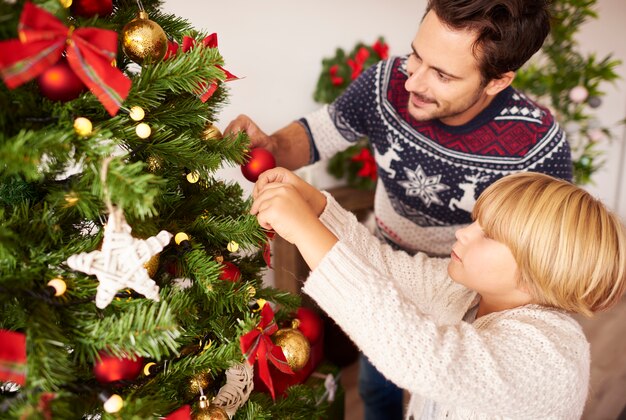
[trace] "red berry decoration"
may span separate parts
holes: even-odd
[[[222,261],[223,268],[220,277],[221,280],[236,282],[241,278],[241,273],[237,266],[233,263],[226,261]]]
[[[323,322],[319,315],[314,310],[303,307],[297,309],[296,318],[299,321],[298,328],[309,341],[312,346],[319,341],[323,334]]]
[[[108,383],[123,380],[134,380],[139,374],[143,367],[143,360],[141,357],[137,357],[133,360],[124,357],[120,358],[110,355],[105,352],[99,352],[100,360],[96,360],[93,370],[95,378],[101,383]]]
[[[49,99],[55,101],[69,101],[78,97],[82,92],[86,90],[86,86],[78,77],[70,67],[65,58],[62,58],[55,64],[38,76],[37,82],[43,95]]]
[[[113,10],[113,4],[112,0],[74,0],[72,3],[71,10],[73,14],[84,17],[91,17],[97,15],[101,16],[105,16],[111,14]]]
[[[253,148],[249,153],[250,158],[248,162],[241,166],[242,173],[246,179],[252,182],[256,182],[260,174],[267,170],[274,168],[276,165],[275,159],[271,153],[265,149],[261,148]]]

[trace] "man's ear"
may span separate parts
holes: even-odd
[[[489,95],[494,96],[509,86],[510,86],[514,79],[516,73],[513,71],[508,71],[510,72],[503,73],[500,77],[492,79],[488,83],[485,88],[485,92]]]

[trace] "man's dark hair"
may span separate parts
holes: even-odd
[[[517,71],[536,52],[540,49],[550,30],[550,15],[547,0],[429,0],[426,13],[433,10],[441,22],[455,30],[469,30],[477,33],[477,38],[473,46],[473,53],[478,58],[481,74],[485,83],[500,76],[509,71]]]

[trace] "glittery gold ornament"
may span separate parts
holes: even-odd
[[[163,163],[163,159],[159,157],[151,156],[149,156],[146,161],[148,171],[152,172],[152,173],[156,172],[162,168]]]
[[[211,123],[207,124],[202,132],[202,138],[205,140],[218,140],[222,139],[223,135],[217,127]]]
[[[282,328],[272,335],[272,338],[275,344],[281,347],[288,364],[294,372],[303,368],[308,362],[310,355],[310,344],[306,338],[298,329],[292,328]]]
[[[161,27],[155,22],[150,20],[146,11],[140,11],[137,18],[125,25],[121,32],[122,40],[122,49],[126,56],[136,63],[141,64],[145,61],[156,62],[162,60],[166,53],[167,49],[167,36]]]
[[[72,0],[59,0],[60,3],[62,7],[67,8],[69,8],[72,4]]]
[[[83,117],[79,117],[74,120],[73,126],[76,133],[80,136],[84,137],[89,136],[92,132],[93,127],[91,121],[88,119]]]
[[[210,371],[208,371],[193,375],[189,380],[187,388],[187,394],[189,398],[193,398],[203,393],[201,390],[204,391],[210,386],[212,385],[214,381]]]
[[[216,405],[212,404],[209,404],[205,407],[200,407],[192,414],[192,419],[197,420],[229,420],[229,416],[224,409]]]
[[[151,279],[157,272],[159,266],[160,258],[160,254],[156,254],[150,258],[147,262],[143,264],[143,267],[147,270],[148,274],[148,275]]]

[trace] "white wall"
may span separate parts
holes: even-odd
[[[316,1],[268,0],[245,1],[233,0],[219,2],[166,0],[164,10],[190,20],[195,27],[210,32],[218,32],[220,50],[226,61],[226,68],[243,79],[230,82],[230,104],[225,107],[217,124],[222,130],[239,113],[249,114],[268,133],[317,108],[312,96],[321,68],[321,58],[332,56],[338,46],[350,51],[357,42],[373,43],[381,34],[389,42],[391,54],[403,54],[407,52],[424,10],[426,0],[320,0]],[[623,0],[598,0],[599,19],[588,23],[580,30],[579,41],[583,51],[595,51],[600,59],[610,52],[626,63],[626,44],[624,40],[626,13]],[[596,185],[588,187],[590,191],[601,198],[626,220],[626,150],[623,127],[615,130],[617,141],[604,147],[608,150],[605,167],[594,180]],[[612,125],[626,116],[626,65],[622,64],[618,70],[622,78],[617,84],[604,87],[607,93],[597,113],[604,125]],[[334,182],[319,163],[314,170],[306,173],[319,187],[326,187]],[[252,185],[241,176],[238,168],[223,171],[223,176],[235,178],[249,191]]]

